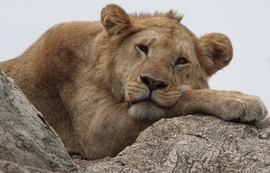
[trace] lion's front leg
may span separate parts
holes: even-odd
[[[178,102],[172,109],[170,113],[172,116],[181,114],[181,115],[185,115],[195,113],[202,113],[216,116],[222,119],[227,120],[236,120],[242,122],[256,122],[262,120],[267,114],[267,110],[264,104],[260,98],[256,96],[247,95],[240,92],[234,91],[221,91],[205,89],[203,90],[190,90],[185,92],[180,98]]]

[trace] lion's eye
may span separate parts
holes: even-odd
[[[175,63],[175,65],[181,65],[189,63],[188,62],[187,58],[183,57],[179,57],[179,59],[178,57]]]
[[[141,44],[141,45],[136,46],[141,50],[141,51],[145,53],[146,56],[148,53],[148,47],[144,45]]]

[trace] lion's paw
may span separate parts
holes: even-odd
[[[222,112],[222,117],[220,118],[227,120],[235,120],[241,122],[257,122],[262,120],[266,117],[268,113],[266,108],[264,104],[260,98],[256,96],[252,96],[243,94],[238,92],[236,92],[236,97],[230,98],[226,98],[224,106]]]

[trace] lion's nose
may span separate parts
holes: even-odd
[[[151,91],[154,90],[158,89],[162,89],[168,86],[167,85],[165,82],[164,82],[160,80],[154,79],[148,76],[140,76],[143,83],[148,86],[148,87]]]

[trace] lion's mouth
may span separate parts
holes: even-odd
[[[144,100],[151,100],[149,99],[143,99],[143,100],[129,101],[127,102],[129,106],[131,106],[143,101]]]
[[[129,107],[133,106],[134,105],[139,103],[154,104],[158,107],[164,108],[166,107],[149,98],[147,98],[145,99],[133,101],[129,101],[127,102]]]

